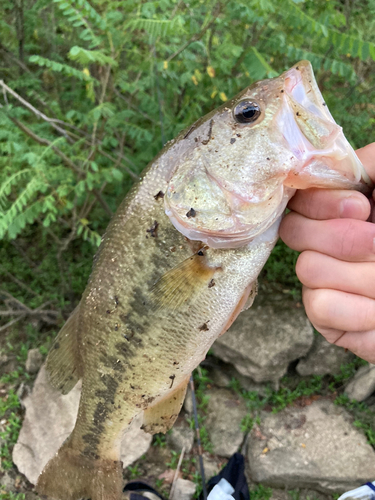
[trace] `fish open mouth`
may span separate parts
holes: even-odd
[[[362,183],[363,190],[367,190],[366,185],[372,186],[372,183],[360,161],[344,135],[341,127],[336,123],[329,110],[318,87],[309,61],[301,61],[284,73],[284,88],[286,105],[283,109],[280,118],[284,137],[295,157],[298,165],[290,173],[284,183],[287,186],[298,188],[311,187],[329,187],[330,183],[337,189],[341,183],[341,188],[352,188],[359,189]]]

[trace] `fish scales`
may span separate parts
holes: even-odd
[[[94,261],[92,273],[81,301],[57,337],[47,359],[47,370],[51,383],[65,394],[82,378],[82,390],[77,420],[72,434],[42,472],[37,487],[40,493],[66,500],[75,500],[83,496],[98,500],[117,500],[121,499],[122,467],[119,458],[121,439],[135,416],[143,411],[143,429],[150,433],[165,432],[172,426],[181,408],[190,374],[204,357],[215,339],[224,333],[242,310],[250,306],[255,295],[257,277],[277,240],[278,226],[286,204],[297,188],[318,187],[363,189],[368,180],[361,164],[327,109],[317,86],[309,63],[302,61],[279,77],[255,84],[195,123],[167,145],[144,172],[142,179],[130,192],[110,222]]]

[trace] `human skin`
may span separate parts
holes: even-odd
[[[314,327],[330,342],[347,349],[371,363],[375,363],[375,213],[372,203],[363,194],[353,191],[308,189],[298,191],[289,203],[288,207],[291,211],[282,222],[280,230],[281,239],[291,248],[301,252],[296,265],[296,273],[303,286],[303,300],[307,314]],[[371,179],[375,182],[375,142],[356,151]]]

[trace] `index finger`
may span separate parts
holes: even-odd
[[[298,251],[311,250],[333,257],[340,260],[356,262],[375,262],[375,224],[368,222],[350,219],[337,219],[320,221],[306,218],[296,212],[291,212],[284,219],[280,227],[280,238],[291,248]]]

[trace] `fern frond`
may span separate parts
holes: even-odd
[[[12,225],[12,234],[18,233],[14,225],[17,218],[24,210],[27,204],[38,191],[41,184],[39,180],[34,176],[28,183],[24,189],[19,195],[7,211],[0,216],[0,239],[2,239]],[[24,226],[19,228],[19,233],[23,228]],[[23,223],[21,219],[17,219]]]
[[[301,60],[302,59],[306,59],[310,61],[315,71],[323,68],[330,71],[334,74],[344,77],[349,81],[353,82],[356,80],[357,76],[352,66],[336,59],[328,58],[323,55],[311,52],[292,46],[287,46],[286,51],[288,57],[293,61]]]
[[[108,64],[111,66],[118,66],[118,62],[112,58],[106,55],[99,51],[93,50],[88,50],[78,46],[73,46],[70,50],[68,55],[70,59],[76,61],[85,66],[90,65],[88,64],[96,63],[100,65],[104,65]]]
[[[154,19],[139,18],[131,19],[125,24],[125,29],[131,32],[138,30],[143,30],[152,37],[156,38],[156,37],[175,34],[177,31],[181,31],[181,23],[179,17],[174,17],[176,18],[170,20]]]
[[[341,54],[346,55],[348,54],[353,57],[358,57],[364,61],[370,56],[375,61],[375,44],[370,42],[364,41],[356,37],[342,33],[323,24],[317,21],[307,14],[292,1],[294,0],[287,0],[287,2],[283,3],[283,9],[279,12],[281,13],[291,20],[293,27],[298,28],[302,28],[310,33],[315,33],[323,35],[327,40],[328,43],[332,43],[336,51]]]
[[[0,204],[4,209],[6,205],[6,197],[10,194],[12,187],[18,183],[23,177],[26,177],[26,174],[30,174],[32,169],[29,168],[16,172],[3,182],[0,186]]]
[[[81,39],[91,42],[91,48],[100,45],[100,39],[98,38],[89,24],[88,20],[92,23],[94,27],[101,31],[106,31],[106,22],[86,0],[54,0],[54,2],[59,4],[59,7],[72,25],[74,27],[82,27],[86,28],[79,35]]]
[[[29,61],[42,67],[46,67],[56,72],[62,73],[68,76],[72,76],[82,81],[86,82],[95,83],[99,83],[94,79],[86,72],[81,71],[68,65],[56,62],[43,57],[37,55],[29,56]]]

